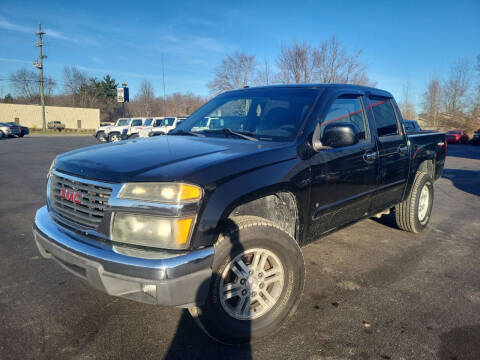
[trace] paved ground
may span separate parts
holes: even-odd
[[[379,221],[367,220],[322,239],[304,249],[307,266],[306,288],[298,310],[291,321],[274,336],[247,346],[227,347],[213,342],[200,332],[182,309],[154,307],[108,296],[91,289],[54,263],[40,258],[32,240],[31,225],[35,210],[44,204],[45,175],[54,156],[67,150],[93,144],[95,139],[82,137],[27,138],[0,140],[0,359],[210,359],[217,358],[240,359],[406,359],[479,360],[480,354],[480,147],[464,146],[450,146],[445,176],[436,183],[436,196],[431,225],[427,231],[419,235],[413,235],[394,228],[389,217]]]

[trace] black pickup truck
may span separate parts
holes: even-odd
[[[349,85],[325,85],[319,84],[246,88],[221,94],[203,106],[167,136],[130,140],[88,147],[57,156],[47,174],[47,205],[37,211],[33,230],[35,241],[41,254],[56,261],[66,269],[106,293],[156,305],[185,307],[205,332],[215,339],[227,343],[239,343],[271,333],[295,312],[303,290],[305,270],[301,247],[337,229],[377,214],[394,211],[398,228],[416,233],[426,227],[431,215],[435,181],[442,175],[447,147],[444,133],[424,133],[407,136],[398,106],[390,93],[378,89]],[[216,118],[216,128],[200,128],[205,118]]]

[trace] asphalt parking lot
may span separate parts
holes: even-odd
[[[215,343],[205,336],[182,309],[155,307],[105,295],[89,287],[53,262],[41,258],[33,242],[31,228],[35,210],[45,203],[45,176],[54,155],[76,148],[95,144],[93,137],[54,137],[0,139],[0,359],[286,359],[406,359],[479,360],[480,354],[480,148],[467,145],[451,145],[444,175],[435,185],[435,202],[429,229],[423,233],[416,235],[398,230],[387,216],[379,220],[366,220],[319,240],[303,249],[307,267],[305,291],[297,313],[277,334],[249,345],[229,347]]]

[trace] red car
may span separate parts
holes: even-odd
[[[468,134],[461,130],[453,130],[446,133],[446,139],[448,143],[461,144],[465,144],[468,142],[469,138]]]

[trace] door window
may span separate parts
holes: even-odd
[[[375,125],[376,123],[377,133],[379,137],[385,136],[396,135],[398,134],[398,129],[397,122],[394,110],[390,99],[380,98],[370,98],[370,106],[373,110]]]
[[[357,127],[359,140],[361,141],[368,139],[368,134],[365,115],[360,97],[345,97],[343,96],[336,99],[332,104],[324,120],[321,125],[320,132],[320,138],[322,138],[324,129],[328,125],[337,122],[346,123],[352,123]]]

